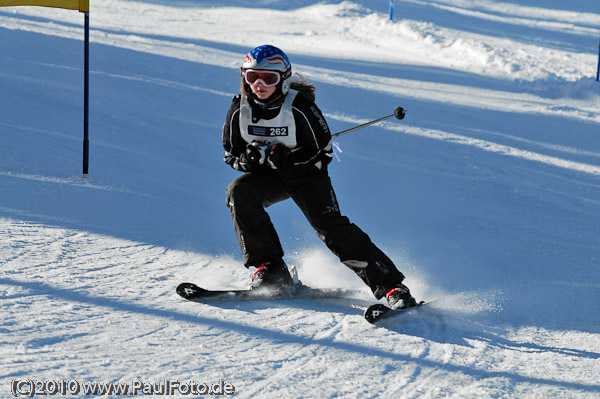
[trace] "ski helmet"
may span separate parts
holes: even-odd
[[[246,56],[241,69],[243,74],[246,69],[251,69],[277,71],[281,76],[281,90],[284,95],[288,93],[290,87],[292,70],[291,69],[291,64],[286,54],[280,49],[271,45],[262,45],[251,50]]]

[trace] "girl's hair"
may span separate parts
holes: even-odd
[[[306,80],[301,74],[295,72],[295,76],[290,85],[290,88],[298,91],[304,94],[309,99],[314,102],[316,97],[315,96],[316,87],[311,83]],[[247,97],[251,94],[251,91],[248,84],[245,81],[243,77],[241,80],[241,85],[240,89],[242,94]]]
[[[308,98],[314,102],[316,97],[315,94],[316,88],[313,83],[308,82],[300,73],[295,73],[298,79],[293,80],[291,84],[290,83],[290,88],[298,91],[304,94]]]

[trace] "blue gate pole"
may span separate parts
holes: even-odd
[[[597,72],[596,81],[600,81],[600,42],[599,45],[599,50],[598,67]]]
[[[389,19],[392,20],[393,20],[393,6],[394,0],[390,0],[389,3]]]
[[[84,129],[83,152],[83,178],[88,178],[89,160],[89,13],[85,12],[84,33]]]

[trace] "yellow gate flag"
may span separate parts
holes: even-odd
[[[60,8],[75,10],[79,10],[81,12],[89,12],[89,0],[0,0],[0,7],[5,6],[40,6]]]

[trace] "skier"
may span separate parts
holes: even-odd
[[[291,198],[302,211],[320,238],[333,253],[368,285],[377,299],[386,296],[389,306],[393,308],[413,306],[417,303],[403,283],[404,276],[381,250],[373,244],[368,235],[342,215],[327,170],[333,156],[331,134],[322,113],[315,103],[315,87],[298,74],[292,75],[291,63],[283,51],[271,45],[263,45],[255,48],[247,54],[241,68],[241,94],[234,97],[223,128],[224,161],[233,168],[244,173],[230,183],[226,191],[226,199],[246,268],[256,267],[251,283],[251,289],[268,288],[282,290],[295,284],[283,259],[284,253],[277,234],[265,209],[271,205]]]

